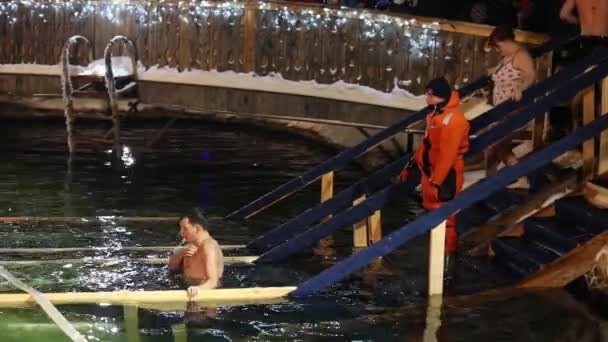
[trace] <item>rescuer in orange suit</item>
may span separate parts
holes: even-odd
[[[441,77],[433,80],[427,85],[425,93],[427,104],[434,107],[433,112],[426,117],[426,127],[423,141],[419,146],[413,158],[422,174],[421,182],[423,206],[426,210],[433,210],[438,208],[448,201],[454,198],[462,189],[464,181],[464,155],[469,147],[469,133],[470,125],[459,107],[460,101],[458,93],[452,90],[445,78]],[[454,214],[446,220],[446,255],[454,254],[457,247],[457,234]]]

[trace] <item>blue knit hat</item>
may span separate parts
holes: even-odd
[[[450,99],[452,90],[447,80],[443,77],[439,77],[432,80],[428,83],[426,87],[425,92],[429,93],[434,96],[441,98],[447,101]]]

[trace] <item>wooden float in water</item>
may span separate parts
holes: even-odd
[[[116,252],[120,251],[131,252],[164,252],[171,251],[180,246],[126,246],[122,247],[78,247],[56,248],[0,248],[0,254],[53,254],[58,253],[81,252],[88,252],[111,251]],[[221,250],[233,250],[244,249],[246,245],[221,245]]]
[[[265,287],[243,288],[217,289],[202,291],[190,301],[185,290],[151,291],[125,291],[103,292],[77,292],[55,293],[45,293],[44,295],[53,305],[82,304],[109,304],[114,305],[137,304],[141,307],[156,308],[156,304],[171,304],[171,308],[180,302],[180,306],[189,301],[218,305],[237,304],[248,304],[279,300],[295,290],[294,286],[285,287]],[[16,307],[35,304],[35,300],[28,294],[0,294],[0,307]]]
[[[47,217],[33,216],[9,216],[5,217],[0,217],[0,222],[5,223],[15,223],[38,222],[65,223],[80,223],[103,222],[176,222],[176,224],[180,217],[176,216],[158,217],[153,217],[137,216],[133,217],[123,216],[125,217],[117,216],[105,216],[83,217],[55,217],[51,216]]]
[[[152,265],[167,264],[169,259],[167,258],[103,258],[89,258],[67,259],[50,259],[46,260],[42,259],[36,260],[0,260],[0,265],[5,266],[12,266],[16,265],[25,266],[33,265],[54,264],[115,264],[127,262],[134,262]],[[251,264],[258,259],[258,256],[226,256],[223,258],[225,264]]]

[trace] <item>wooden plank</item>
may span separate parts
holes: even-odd
[[[368,221],[369,220],[365,219],[353,225],[353,247],[368,247]],[[353,202],[353,206],[355,206],[366,200],[366,196],[364,195],[357,199]]]
[[[43,222],[62,223],[82,223],[118,221],[123,222],[170,222],[179,220],[180,217],[176,216],[172,217],[119,217],[108,216],[88,217],[50,217],[28,216],[18,216],[16,217],[0,217],[0,222],[7,223]]]
[[[602,174],[608,171],[608,132],[605,131],[601,133],[600,137],[598,169],[598,174]],[[608,113],[608,78],[605,78],[601,83],[601,96],[600,111],[599,115],[603,115]]]
[[[600,250],[608,244],[608,231],[604,231],[565,255],[558,259],[554,262],[544,266],[539,272],[534,273],[517,284],[516,287],[523,288],[556,287],[563,287],[582,275],[591,269],[595,262],[595,257]]]
[[[104,303],[117,305],[130,304],[138,304],[142,303],[149,304],[184,302],[190,301],[185,290],[171,290],[169,291],[126,291],[104,292],[77,292],[55,293],[45,293],[46,298],[52,303],[56,305],[79,304],[95,304]],[[241,301],[245,303],[249,303],[284,297],[297,288],[295,287],[256,287],[254,288],[241,288],[219,289],[200,291],[198,295],[192,299],[192,301],[205,303],[206,302],[216,303],[229,302],[235,303]],[[34,300],[30,294],[0,294],[0,307],[12,307],[22,305],[33,304]]]
[[[539,115],[534,119],[533,138],[533,151],[537,151],[543,146],[544,142],[544,131],[547,115],[547,113],[542,113],[544,114]]]
[[[595,119],[595,88],[592,86],[585,90],[583,97],[583,125],[587,124]],[[590,177],[593,173],[595,158],[595,148],[594,139],[590,139],[583,143],[583,173],[585,177]]]
[[[428,276],[428,295],[431,296],[442,295],[443,293],[445,246],[445,236],[446,224],[444,220],[443,222],[430,231],[429,265]]]
[[[169,260],[168,258],[79,258],[77,259],[55,259],[33,260],[0,260],[0,265],[9,266],[13,266],[17,265],[22,266],[27,266],[49,264],[113,264],[131,262],[142,263],[148,265],[160,265],[167,264]],[[223,259],[225,264],[251,264],[259,258],[256,256],[224,256]]]
[[[255,71],[256,53],[256,40],[257,22],[258,4],[254,3],[247,3],[244,10],[243,30],[242,51],[241,57],[242,59],[242,71],[246,73]]]
[[[38,304],[52,321],[73,341],[78,342],[86,342],[87,340],[76,330],[48,299],[45,295],[17,279],[9,272],[3,268],[0,268],[0,275],[14,286],[27,293],[25,296],[29,297],[34,302]]]
[[[134,305],[124,305],[123,308],[124,323],[127,334],[127,342],[140,342],[141,338],[139,332],[139,310],[138,306]]]
[[[180,323],[178,324],[172,325],[173,341],[174,342],[188,342],[188,332],[186,323]]]
[[[321,179],[321,202],[325,202],[333,197],[334,189],[334,170],[323,175]]]
[[[382,238],[381,210],[377,210],[368,218],[369,236],[369,242],[372,244],[377,242],[381,240]]]
[[[178,246],[124,246],[122,247],[75,247],[53,248],[0,248],[0,254],[52,254],[59,253],[82,252],[115,251],[113,252],[122,251],[140,252],[144,251],[165,252],[174,250]],[[227,250],[242,249],[246,247],[243,245],[221,245],[221,250]]]
[[[192,46],[191,42],[194,38],[194,31],[195,29],[192,24],[193,18],[190,14],[189,8],[184,6],[176,8],[180,13],[180,18],[182,17],[185,19],[179,19],[177,24],[178,28],[178,43],[176,61],[177,59],[177,68],[179,72],[186,70],[191,71],[194,52],[191,50]]]

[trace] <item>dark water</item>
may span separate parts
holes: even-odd
[[[64,126],[58,119],[14,122],[4,121],[1,128],[0,147],[4,162],[0,164],[0,216],[109,216],[104,222],[76,222],[61,224],[0,224],[0,247],[103,247],[173,245],[178,243],[176,223],[125,223],[112,220],[111,216],[175,216],[195,206],[204,208],[211,218],[213,235],[223,244],[242,244],[318,202],[320,184],[315,184],[244,223],[221,221],[224,215],[329,157],[335,152],[295,136],[246,126],[224,125],[200,121],[179,122],[154,146],[148,148],[164,122],[126,122],[122,137],[129,149],[120,163],[113,161],[107,145],[90,141],[104,135],[108,127],[92,123],[80,124],[76,129],[78,150],[68,168]],[[593,341],[602,339],[605,323],[564,292],[516,293],[498,297],[462,297],[444,302],[442,307],[428,306],[425,298],[427,241],[421,238],[385,258],[381,266],[351,276],[325,293],[303,300],[260,305],[222,306],[214,308],[138,308],[97,305],[61,306],[60,311],[91,341],[400,341],[434,340],[459,341]],[[45,255],[2,255],[2,261],[44,259],[111,258],[117,261],[105,264],[67,262],[50,264],[10,265],[5,267],[33,287],[45,292],[176,289],[182,288],[179,281],[168,276],[166,266],[145,265],[130,258],[165,257],[166,253],[118,253],[110,251]],[[336,247],[325,256],[303,253],[280,265],[248,267],[227,266],[223,286],[230,287],[295,285],[351,253],[352,233],[346,230],[335,235]],[[40,310],[29,308],[0,309],[0,341],[63,341],[68,340]],[[497,285],[486,262],[462,259],[457,266],[457,273],[447,290],[455,292]],[[415,203],[403,199],[383,212],[383,229],[388,232],[419,210]],[[364,174],[354,165],[336,174],[337,192]],[[5,282],[0,282],[0,292],[18,292]]]

